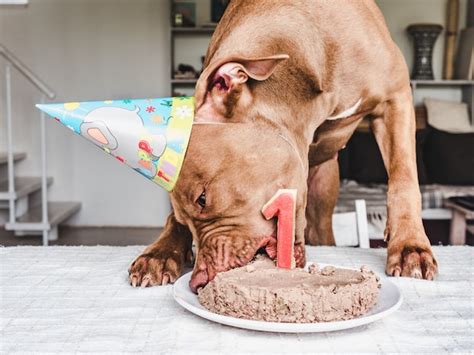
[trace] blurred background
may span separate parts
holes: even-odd
[[[0,244],[6,245],[51,243],[78,244],[144,244],[154,239],[170,211],[170,203],[166,192],[100,151],[80,137],[70,134],[67,129],[51,120],[45,121],[47,169],[48,180],[42,180],[41,137],[41,118],[33,104],[41,102],[59,102],[191,95],[211,36],[226,4],[221,0],[172,1],[166,0],[0,0],[0,118]],[[424,195],[425,222],[433,243],[452,243],[454,207],[445,203],[448,197],[472,195],[474,182],[472,120],[472,31],[463,31],[473,25],[473,0],[377,0],[393,38],[403,52],[412,74],[418,125],[421,131],[432,128],[423,139],[425,146],[419,151],[435,153],[427,156]],[[355,198],[366,199],[370,238],[375,246],[382,237],[384,214],[384,185],[386,178],[380,170],[380,157],[372,136],[363,123],[358,134],[341,159],[341,177],[344,181],[337,212],[344,212]],[[417,44],[432,61],[432,77],[424,78],[424,68],[415,68],[415,49]],[[48,220],[43,219],[41,209],[41,186],[46,183],[49,211]],[[9,183],[8,149],[13,151],[15,184],[14,191]],[[455,242],[465,243],[471,236],[458,215],[457,235],[464,233],[464,238]],[[52,100],[33,83],[38,80],[56,95]],[[372,149],[374,158],[359,159],[358,151]],[[432,36],[432,43],[414,43],[417,36]],[[13,60],[28,69],[28,75],[10,64],[10,69],[6,69]],[[11,147],[8,138],[8,111],[12,120]],[[414,24],[432,24],[441,26],[416,27],[409,33],[407,27]],[[451,73],[446,72],[446,56],[452,56]],[[453,31],[456,35],[450,49],[445,48]],[[452,155],[464,157],[454,167]],[[440,119],[429,111],[443,112]],[[468,212],[463,212],[464,220],[471,218]],[[451,123],[445,128],[439,120]],[[366,166],[361,160],[374,162]]]

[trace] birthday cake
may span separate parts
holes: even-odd
[[[217,275],[214,280],[204,287],[198,290],[198,297],[200,304],[210,311],[216,313],[240,318],[278,322],[298,323],[327,322],[350,319],[366,313],[376,304],[378,297],[380,284],[376,275],[365,267],[361,267],[360,271],[348,269],[336,268],[329,266],[319,269],[317,265],[312,265],[306,270],[297,268],[291,269],[276,268],[274,261],[260,254],[252,263]]]

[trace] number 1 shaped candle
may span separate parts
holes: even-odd
[[[279,189],[275,195],[263,206],[262,213],[267,220],[276,217],[278,221],[277,224],[277,267],[282,268],[290,269],[295,267],[294,249],[295,235],[295,223],[296,203],[297,189]]]

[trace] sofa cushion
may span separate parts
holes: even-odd
[[[350,174],[353,179],[360,183],[387,183],[387,174],[383,162],[382,157],[374,136],[372,132],[360,132],[356,131],[351,138],[348,145],[349,151],[349,156]]]
[[[439,130],[452,133],[474,133],[474,128],[470,123],[468,105],[463,102],[455,102],[451,101],[426,98],[424,101],[426,107],[428,120],[429,125]]]
[[[431,181],[435,183],[455,185],[474,185],[474,133],[450,133],[438,130],[432,127],[424,148],[426,168]]]
[[[349,150],[346,148],[339,151],[338,158],[339,170],[340,178],[341,180],[348,179],[352,179],[350,168],[349,159]]]
[[[372,132],[360,132],[356,131],[348,144],[349,154],[350,177],[361,183],[387,183],[388,179],[381,154],[374,136]],[[424,184],[429,183],[424,162],[423,147],[428,134],[428,129],[417,130],[416,137],[417,165],[419,184]]]

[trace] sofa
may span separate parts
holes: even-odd
[[[474,195],[474,133],[452,133],[440,130],[428,124],[426,118],[426,109],[419,106],[416,110],[417,121],[416,142],[418,176],[422,195],[422,215],[427,233],[434,244],[447,244],[451,214],[450,210],[444,208],[443,203],[447,197],[462,195]],[[386,205],[387,175],[380,151],[367,121],[363,121],[344,149],[339,154],[339,163],[341,183],[340,195],[335,212],[345,212],[353,208],[353,201],[357,199],[366,199],[370,238],[376,240],[383,239],[383,234],[386,218]]]

